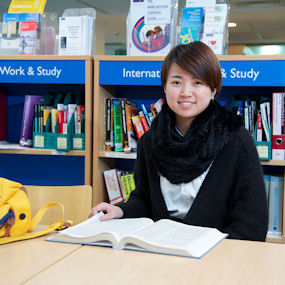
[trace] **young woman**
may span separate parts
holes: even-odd
[[[136,188],[127,202],[116,206],[105,203],[100,203],[91,210],[90,217],[102,210],[106,213],[100,220],[116,218],[143,217],[149,217],[156,221],[163,218],[173,219],[188,224],[218,228],[222,232],[228,233],[230,238],[264,241],[267,233],[268,213],[264,182],[261,166],[253,140],[249,132],[245,130],[239,117],[219,105],[214,99],[221,88],[221,71],[218,59],[209,47],[201,42],[194,42],[187,45],[179,45],[173,48],[164,60],[161,72],[161,79],[166,98],[162,110],[153,122],[149,131],[143,135],[138,144],[137,158],[135,166],[135,176]]]

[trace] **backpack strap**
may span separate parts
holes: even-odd
[[[24,240],[41,236],[51,232],[57,229],[62,229],[63,227],[64,206],[60,203],[54,203],[56,202],[47,204],[40,209],[39,210],[34,217],[31,222],[30,226],[28,230],[29,233],[21,236],[5,237],[0,238],[0,244],[4,244],[17,241]],[[62,213],[60,221],[54,223],[42,230],[34,232],[32,232],[36,227],[39,223],[45,213],[50,207],[54,206],[57,205],[61,207],[61,211]]]

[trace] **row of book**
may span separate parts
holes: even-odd
[[[135,190],[135,183],[134,176],[133,172],[120,170],[115,168],[113,169],[103,171],[104,179],[110,203],[114,205],[124,202],[125,202],[129,199],[131,191]]]
[[[240,100],[234,102],[237,114],[243,118],[245,128],[250,131],[255,140],[258,150],[264,153],[267,148],[268,155],[264,159],[285,160],[285,111],[285,93],[274,92],[271,98],[263,98],[259,101],[251,100]]]
[[[268,235],[277,235],[281,236],[283,231],[283,208],[284,186],[284,178],[283,176],[273,175],[264,175],[264,179],[265,183],[267,197],[268,201],[269,217],[268,231]]]
[[[148,109],[144,104],[140,104],[125,98],[104,98],[105,117],[104,138],[104,150],[108,151],[127,152],[136,151],[137,147],[137,142],[146,131],[148,131],[155,116],[160,112],[164,99],[160,99],[152,104],[151,103]]]
[[[271,102],[267,101],[261,103],[256,101],[251,100],[247,100],[243,101],[238,101],[237,114],[243,118],[244,126],[254,137],[255,133],[255,129],[257,130],[256,137],[256,141],[270,141],[271,116]]]

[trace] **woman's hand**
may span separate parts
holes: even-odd
[[[101,202],[103,203],[100,203],[91,209],[91,210],[88,217],[90,218],[91,217],[95,215],[101,211],[105,213],[104,214],[101,218],[100,216],[100,221],[104,221],[112,219],[119,218],[123,217],[123,212],[121,208],[117,206],[109,204],[110,203]]]

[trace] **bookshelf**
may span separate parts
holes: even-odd
[[[132,167],[136,158],[136,153],[127,154],[119,152],[107,152],[103,150],[104,132],[104,98],[123,97],[144,99],[148,100],[152,95],[154,100],[159,99],[163,94],[159,77],[157,72],[161,69],[163,57],[97,56],[94,56],[94,100],[93,123],[93,199],[93,205],[103,201],[108,201],[103,175],[104,170],[113,168]],[[231,100],[236,93],[245,91],[250,93],[271,96],[272,92],[285,92],[285,56],[241,56],[230,55],[226,56],[219,56],[223,73],[223,89],[217,99],[223,101],[225,105],[230,106]],[[261,161],[262,166],[276,168],[285,176],[285,161]],[[271,242],[285,243],[284,231],[285,227],[285,209],[283,209],[283,235],[280,237],[268,237],[267,240]],[[141,71],[151,71],[154,77],[148,78],[143,77]],[[125,75],[127,71],[130,71],[129,76]]]
[[[63,152],[50,149],[36,149],[30,148],[12,149],[1,147],[0,152],[0,175],[27,185],[51,185],[66,186],[80,184],[92,185],[92,136],[93,86],[93,60],[91,56],[8,56],[2,55],[0,58],[0,90],[4,90],[8,95],[8,141],[14,144],[19,143],[19,139],[24,99],[25,95],[44,95],[48,92],[54,93],[61,92],[81,92],[85,98],[85,150],[74,150]],[[15,70],[23,70],[20,72],[7,72],[9,68]]]

